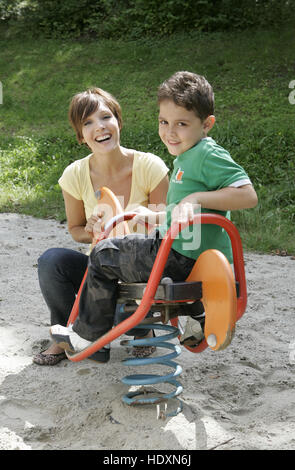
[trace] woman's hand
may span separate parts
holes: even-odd
[[[92,238],[97,238],[98,235],[103,231],[104,227],[104,223],[102,219],[103,215],[103,213],[99,213],[96,215],[92,215],[87,221],[86,225],[84,229]]]

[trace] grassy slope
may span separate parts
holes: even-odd
[[[114,94],[122,104],[124,123],[122,138],[123,145],[157,153],[171,166],[171,159],[157,136],[157,121],[156,90],[160,82],[177,70],[191,70],[206,76],[215,88],[217,122],[211,135],[231,152],[234,158],[245,167],[254,183],[260,198],[260,204],[256,209],[233,214],[233,220],[238,224],[246,248],[256,250],[286,249],[290,252],[295,253],[294,229],[295,209],[294,170],[295,154],[294,118],[295,108],[288,101],[290,81],[295,79],[294,44],[294,29],[287,28],[276,32],[248,32],[232,34],[199,34],[179,36],[163,39],[132,42],[96,41],[68,41],[41,39],[37,41],[21,38],[4,38],[3,32],[0,47],[0,79],[3,85],[3,103],[0,107],[1,188],[0,210],[28,213],[36,216],[64,218],[63,204],[57,180],[63,169],[70,162],[87,154],[87,149],[78,146],[67,121],[67,111],[70,98],[76,92],[94,85],[102,87]]]

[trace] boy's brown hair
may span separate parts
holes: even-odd
[[[101,102],[102,102],[109,108],[116,118],[118,122],[120,131],[122,128],[122,113],[120,105],[114,97],[109,93],[99,88],[96,87],[90,88],[83,92],[77,94],[72,98],[69,109],[69,120],[76,133],[77,139],[80,144],[83,142],[82,127],[86,119],[98,109]]]
[[[193,73],[185,71],[181,71],[174,74],[160,85],[158,89],[158,104],[165,100],[172,100],[176,105],[181,106],[190,111],[194,111],[197,116],[203,121],[210,115],[214,115],[214,97],[213,88],[203,76]]]

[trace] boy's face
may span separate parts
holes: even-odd
[[[171,155],[178,156],[191,148],[204,137],[206,137],[209,130],[213,127],[214,121],[214,116],[209,116],[202,122],[200,118],[196,116],[195,111],[190,111],[183,107],[176,105],[172,100],[165,100],[160,103],[159,110],[159,135]]]
[[[93,153],[102,153],[111,151],[120,144],[120,131],[118,122],[116,118],[109,108],[101,101],[97,110],[85,119],[82,125],[82,129],[83,143],[87,144]]]

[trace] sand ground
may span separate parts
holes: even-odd
[[[122,377],[131,373],[139,373],[138,368],[123,365],[122,360],[129,354],[127,346],[121,346],[119,339],[113,342],[110,362],[102,366],[89,360],[76,363],[66,360],[54,367],[41,367],[32,363],[32,356],[49,342],[49,313],[39,290],[36,265],[38,257],[46,248],[58,246],[81,249],[79,245],[72,241],[65,225],[52,220],[42,220],[15,214],[0,214],[0,245],[1,267],[0,290],[0,450],[53,450],[76,449],[151,450],[249,449],[295,449],[295,261],[290,256],[286,257],[245,253],[245,263],[248,286],[248,304],[246,312],[237,325],[235,338],[230,346],[222,352],[207,350],[200,354],[192,354],[184,348],[177,360],[183,369],[180,379],[184,389],[180,397],[183,405],[182,412],[165,420],[157,419],[156,406],[136,407],[126,405],[121,398],[129,388],[120,381]],[[174,398],[168,407],[175,407]]]

